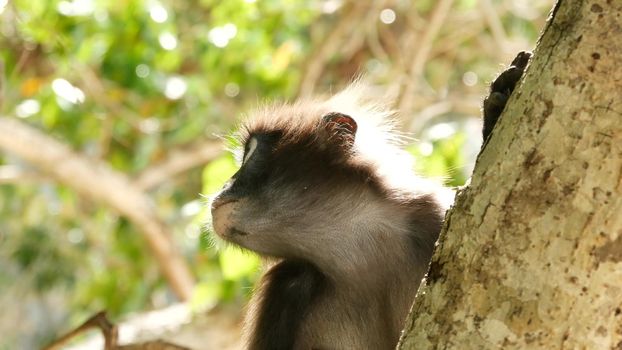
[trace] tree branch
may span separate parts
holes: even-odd
[[[186,263],[176,250],[171,239],[171,232],[156,214],[149,197],[135,187],[125,175],[115,171],[104,163],[93,160],[74,152],[68,147],[24,123],[12,118],[0,117],[0,148],[16,155],[47,173],[60,182],[92,200],[104,203],[129,219],[143,235],[156,259],[161,271],[180,300],[187,300],[191,297],[194,280]]]
[[[104,340],[104,349],[107,350],[190,350],[189,348],[181,346],[162,340],[157,340],[121,345],[118,344],[119,336],[119,327],[108,320],[105,310],[96,314],[75,329],[64,335],[51,344],[44,348],[44,350],[59,350],[72,339],[90,329],[95,328],[99,328],[102,333]]]
[[[0,112],[2,109],[4,104],[5,94],[5,67],[4,62],[1,58],[0,61]]]
[[[302,77],[298,93],[299,97],[306,97],[312,95],[317,82],[321,75],[328,60],[336,53],[341,52],[340,48],[350,38],[352,31],[356,26],[366,15],[369,5],[367,2],[359,2],[353,1],[344,5],[340,11],[342,15],[337,24],[328,36],[309,59],[305,68],[303,77]]]
[[[78,335],[92,328],[99,328],[101,331],[105,341],[105,350],[113,350],[115,349],[118,337],[118,330],[116,326],[109,321],[105,311],[100,311],[94,315],[82,324],[53,342],[53,343],[45,347],[44,350],[59,350],[63,348],[63,345]]]
[[[425,31],[422,36],[413,35],[413,42],[408,43],[406,47],[416,48],[413,53],[410,59],[411,64],[408,70],[405,84],[400,94],[397,105],[397,109],[403,113],[409,113],[412,107],[415,87],[421,76],[433,42],[437,35],[451,7],[453,0],[439,0],[430,17]]]
[[[146,191],[151,189],[171,178],[188,170],[208,163],[223,153],[223,148],[222,142],[217,140],[204,140],[188,147],[171,151],[166,159],[143,170],[136,178],[133,185],[140,190]]]
[[[46,178],[37,172],[33,171],[26,170],[16,165],[0,165],[0,184],[8,184],[21,183],[27,181],[41,182],[46,180]]]
[[[506,47],[507,47],[506,43],[508,42],[507,36],[503,27],[501,20],[498,15],[490,0],[483,0],[479,2],[479,3],[488,26],[490,29],[495,42],[501,52],[505,52]]]

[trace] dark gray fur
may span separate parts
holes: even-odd
[[[250,349],[393,349],[397,344],[404,322],[421,280],[426,272],[452,194],[448,190],[417,177],[386,120],[388,114],[376,106],[362,103],[355,87],[327,101],[312,101],[269,107],[258,113],[245,124],[241,140],[245,147],[245,162],[213,202],[212,207],[215,231],[226,240],[256,252],[274,262],[260,280],[248,309],[245,327],[245,344]],[[502,74],[493,85],[485,106],[486,117],[485,140],[491,131],[520,76],[515,71],[519,65],[521,75],[526,63],[524,54],[513,66],[513,73]]]
[[[406,316],[429,262],[447,204],[447,190],[414,175],[409,161],[386,122],[386,113],[362,105],[351,108],[335,109],[330,100],[301,103],[269,108],[247,122],[242,137],[247,160],[212,204],[215,231],[225,239],[276,261],[263,276],[250,303],[245,326],[245,341],[249,349],[390,349],[396,345]]]

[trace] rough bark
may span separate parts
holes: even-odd
[[[454,208],[449,212],[426,282],[420,289],[400,344],[401,349],[622,349],[622,67],[622,2],[615,0],[564,0],[559,1],[534,53],[534,57],[522,82],[512,96],[488,144],[478,159],[470,185],[458,194]]]
[[[163,275],[180,300],[189,300],[194,286],[194,279],[186,262],[176,249],[171,239],[171,233],[167,226],[159,219],[149,197],[134,186],[126,176],[113,170],[105,164],[85,157],[74,152],[63,144],[43,134],[37,130],[15,119],[0,116],[0,149],[13,153],[74,190],[92,200],[103,202],[130,220],[143,235],[158,263]]]

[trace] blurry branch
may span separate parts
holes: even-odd
[[[376,57],[382,61],[390,63],[391,59],[389,55],[383,47],[380,41],[380,37],[379,30],[375,25],[370,30],[367,36],[367,44],[372,54]]]
[[[465,42],[475,37],[479,37],[486,24],[481,21],[472,20],[468,21],[461,21],[462,28],[458,31],[454,31],[443,37],[443,40],[439,44],[434,47],[430,56],[434,57],[450,53],[455,52],[456,48]]]
[[[372,5],[365,10],[365,15],[361,17],[358,23],[352,28],[351,36],[346,40],[341,48],[340,53],[346,60],[350,58],[363,48],[365,44],[370,38],[373,39],[374,35],[377,37],[377,26],[379,22],[379,15],[382,9],[386,7],[387,0],[378,0],[371,2]],[[381,47],[377,48],[384,51]]]
[[[13,81],[15,77],[23,71],[24,67],[26,67],[29,61],[31,54],[32,50],[24,48],[23,48],[20,55],[18,60],[13,69],[9,78],[9,81]]]
[[[32,181],[39,182],[45,180],[46,178],[37,172],[22,169],[21,167],[14,165],[0,165],[0,184],[12,184],[27,181]]]
[[[453,0],[439,0],[433,10],[424,33],[420,36],[415,35],[412,42],[407,43],[405,47],[414,49],[412,54],[406,62],[410,61],[410,66],[407,72],[406,80],[397,103],[397,109],[403,113],[408,113],[412,107],[416,87],[422,75],[424,67],[433,43],[451,7]]]
[[[501,52],[505,52],[506,47],[506,43],[508,42],[507,36],[504,30],[503,25],[498,15],[498,11],[494,7],[490,0],[480,0],[479,3],[484,15],[484,17],[492,33],[495,42],[498,48]]]
[[[149,341],[141,343],[129,344],[116,347],[115,350],[191,350],[188,348],[173,344],[165,341],[159,340]]]
[[[107,350],[189,350],[188,348],[169,343],[164,341],[158,340],[120,346],[118,343],[118,327],[109,321],[105,311],[100,311],[81,325],[58,339],[51,344],[44,348],[44,350],[61,350],[65,344],[75,337],[92,328],[99,328],[104,338],[104,349]]]
[[[440,101],[436,101],[432,100],[426,101],[425,106],[419,109],[416,115],[409,123],[408,130],[418,133],[422,130],[429,121],[435,118],[451,112],[451,113],[455,115],[479,117],[481,113],[480,109],[482,103],[481,96],[477,94],[471,94],[465,95],[461,93],[452,93]]]
[[[107,90],[103,83],[94,71],[89,67],[84,65],[74,64],[79,73],[78,75],[80,78],[85,89],[94,99],[98,104],[115,115],[123,115],[124,110],[116,103],[113,103],[110,98],[106,98]]]
[[[105,312],[101,311],[91,317],[81,325],[58,339],[51,344],[44,348],[44,350],[59,350],[63,348],[63,345],[76,336],[83,333],[88,330],[94,328],[99,328],[103,335],[105,342],[105,350],[114,350],[118,337],[118,333],[117,329],[108,319]]]
[[[82,81],[82,85],[90,97],[92,97],[96,104],[102,107],[112,115],[119,116],[126,116],[129,111],[126,111],[120,108],[118,104],[114,103],[110,99],[106,97],[106,88],[103,83],[94,71],[90,67],[73,62],[79,73],[78,75]],[[102,155],[107,154],[112,134],[113,118],[105,118],[101,130],[99,140],[99,148]]]
[[[307,62],[299,89],[298,97],[306,97],[312,95],[319,79],[322,74],[327,63],[335,53],[341,52],[341,48],[352,39],[353,30],[357,30],[363,18],[367,15],[369,8],[367,1],[350,1],[345,4],[340,11],[341,15],[338,22],[333,28],[328,36],[320,45],[310,57]]]
[[[169,350],[192,349],[242,349],[240,333],[241,310],[231,305],[199,310],[188,303],[177,303],[161,309],[146,312],[142,312],[126,317],[121,321],[112,323],[116,327],[118,336],[116,342],[112,343],[115,350]],[[82,350],[103,349],[106,341],[106,331],[96,325],[89,329],[98,328],[102,330],[101,334],[90,332],[68,343],[70,339],[65,335],[43,350],[56,350],[61,347],[66,350]],[[70,331],[68,335],[77,335],[78,331]],[[84,331],[80,325],[76,330]]]
[[[183,149],[178,149],[172,150],[164,160],[147,168],[140,173],[134,182],[135,187],[144,191],[149,190],[169,179],[188,170],[205,164],[211,161],[220,155],[223,151],[222,141],[216,140],[204,140]]]
[[[3,104],[5,96],[5,67],[4,62],[1,58],[0,61],[0,111],[2,111]]]
[[[194,279],[186,263],[176,250],[171,239],[171,232],[158,217],[149,198],[141,191],[134,187],[128,178],[123,174],[115,171],[104,163],[93,160],[74,152],[70,148],[24,123],[12,118],[0,117],[0,148],[16,155],[47,173],[60,182],[92,200],[104,203],[128,218],[143,235],[156,259],[162,273],[180,300],[189,300],[194,286]]]
[[[387,0],[379,0],[374,2],[356,1],[350,1],[342,7],[337,24],[333,26],[328,37],[323,42],[318,44],[318,48],[314,50],[314,54],[307,60],[299,91],[299,97],[304,97],[312,95],[315,87],[331,57],[339,54],[346,61],[358,52],[367,44],[370,50],[383,60],[388,61],[390,57],[384,50],[379,40],[377,26],[381,10],[387,6]]]
[[[434,118],[438,116],[442,115],[451,111],[453,106],[451,101],[440,101],[436,103],[428,106],[422,109],[418,112],[416,117],[411,120],[408,130],[419,132],[423,129],[424,125]]]
[[[223,150],[221,141],[211,140],[206,140],[197,144],[171,150],[166,159],[142,171],[137,177],[133,184],[140,190],[145,191],[150,190],[169,179],[190,169],[206,164],[221,154]],[[78,64],[76,64],[85,89],[98,105],[102,106],[113,115],[122,115],[127,116],[130,111],[111,101],[106,95],[106,87],[101,79],[90,67]],[[112,134],[113,118],[105,118],[99,140],[99,148],[104,156],[108,151],[109,145]]]
[[[401,46],[399,42],[399,38],[392,32],[389,26],[380,26],[376,28],[376,33],[374,33],[376,37],[370,40],[377,40],[379,45],[383,45],[382,49],[388,56],[389,61],[387,62],[392,62],[392,68],[399,67],[403,67],[403,59],[402,50]],[[373,49],[370,44],[370,50],[375,54]]]

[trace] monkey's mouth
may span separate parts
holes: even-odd
[[[248,235],[248,233],[244,231],[242,231],[234,227],[230,227],[232,228],[229,228],[228,232],[227,232],[229,236],[244,236]]]
[[[234,203],[238,201],[236,198],[229,198],[219,196],[212,200],[211,207],[212,212],[218,209],[218,208],[230,203]]]

